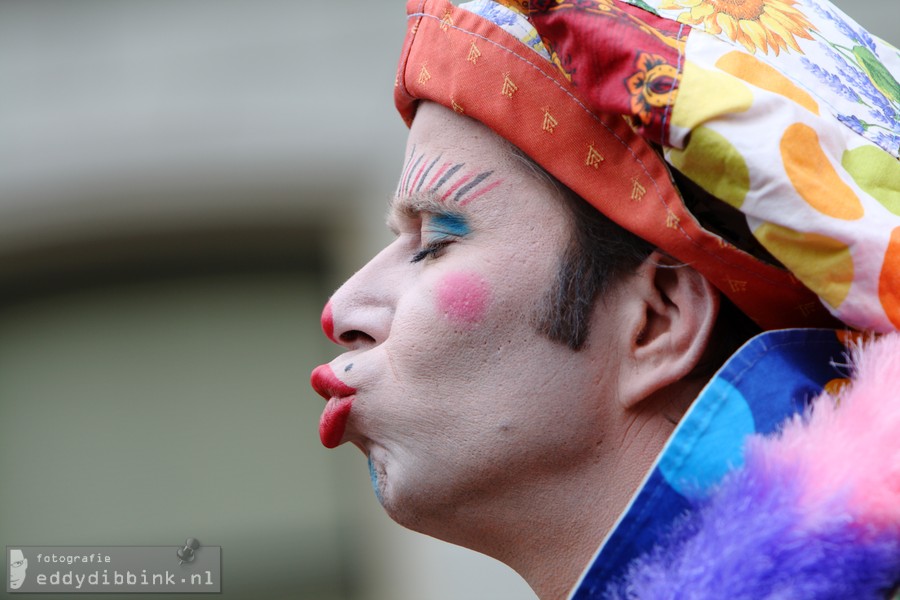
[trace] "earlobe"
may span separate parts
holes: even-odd
[[[626,346],[619,395],[620,403],[627,408],[633,408],[670,386],[688,377],[703,358],[713,331],[719,307],[719,293],[706,278],[690,266],[682,264],[658,252],[654,252],[644,261],[628,284],[627,296],[623,300],[626,317],[621,339]]]

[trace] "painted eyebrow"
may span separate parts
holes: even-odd
[[[442,201],[440,196],[432,190],[416,191],[410,195],[401,198],[395,195],[388,199],[387,226],[395,233],[399,232],[397,217],[401,215],[407,217],[414,218],[423,213],[428,213],[440,215],[448,215],[463,216],[460,211]]]
[[[466,163],[445,159],[443,153],[433,157],[417,150],[417,146],[413,145],[403,166],[399,183],[395,194],[400,197],[411,196],[423,191],[431,191],[440,196],[440,201],[447,203],[452,202],[464,206],[499,186],[503,180],[492,177],[495,170],[479,170],[468,167]]]

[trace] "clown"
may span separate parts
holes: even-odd
[[[891,95],[899,55],[826,2],[760,0],[754,10],[711,2],[472,2],[456,7],[440,0],[413,1],[395,92],[397,107],[410,127],[406,157],[387,220],[397,238],[335,292],[322,314],[323,329],[345,352],[313,372],[312,384],[327,401],[319,431],[326,447],[352,442],[367,456],[376,497],[391,517],[404,526],[494,556],[519,572],[541,598],[886,597],[900,582],[900,404],[888,391],[900,374],[900,264],[900,110]],[[847,361],[848,328],[888,334]]]

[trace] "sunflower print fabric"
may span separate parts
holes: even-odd
[[[760,51],[765,54],[771,49],[777,55],[782,50],[792,49],[802,53],[796,38],[812,40],[810,33],[816,28],[796,6],[795,0],[741,0],[735,3],[722,0],[669,0],[659,4],[660,9],[679,11],[676,21],[700,28],[713,35],[725,34],[730,40],[740,42],[751,54]]]
[[[640,134],[663,147],[667,162],[714,196],[741,211],[756,239],[801,282],[816,293],[832,314],[854,328],[884,332],[900,327],[900,51],[870,34],[827,0],[500,0],[505,9],[525,15],[543,47],[594,111],[624,115]]]

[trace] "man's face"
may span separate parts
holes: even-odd
[[[13,549],[10,552],[9,578],[10,588],[15,589],[19,589],[23,584],[27,568],[27,559],[25,559],[21,550]]]
[[[608,395],[616,370],[600,360],[609,326],[594,326],[587,349],[578,353],[539,334],[534,325],[538,305],[553,284],[560,256],[569,241],[571,223],[554,187],[531,172],[501,139],[477,122],[432,103],[422,103],[410,132],[406,162],[388,220],[398,237],[336,292],[323,313],[323,327],[348,350],[328,365],[337,382],[319,368],[313,383],[325,397],[348,396],[328,403],[320,431],[326,446],[351,441],[368,455],[374,486],[381,502],[396,520],[410,527],[430,531],[449,515],[475,514],[489,506],[515,501],[520,493],[534,494],[596,459],[608,416],[597,398]],[[600,311],[611,304],[598,302]]]

